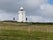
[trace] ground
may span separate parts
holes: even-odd
[[[53,24],[36,24],[32,23],[34,24],[30,23],[23,23],[11,22],[0,22],[0,40],[53,40]]]

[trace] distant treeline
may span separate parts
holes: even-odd
[[[5,21],[0,21],[1,22],[11,22],[15,23],[13,22],[17,23],[21,23],[32,24],[34,25],[37,24],[41,25],[39,24],[44,25],[48,25],[46,24],[51,25],[53,25],[53,22],[19,22],[11,20],[3,20]]]
[[[51,22],[47,22],[43,23],[45,22],[40,23],[42,22],[37,22],[33,23],[32,21],[32,24],[37,24],[41,25],[39,24],[44,25],[48,25],[46,24],[51,25],[53,25],[53,23]]]
[[[8,20],[5,20],[3,21],[0,22],[16,22],[18,21]]]

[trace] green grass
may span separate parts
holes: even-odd
[[[36,24],[24,23],[18,23],[14,22],[16,23],[8,22],[0,22],[0,40],[53,40],[53,23],[52,25],[50,24]]]
[[[6,31],[2,30],[4,31],[0,31],[0,40],[6,40],[4,39],[9,40],[30,40],[30,36],[28,32],[26,31],[22,31],[16,30],[18,31],[12,30],[14,31],[10,30],[4,30]]]
[[[26,31],[14,30],[1,30],[0,33],[0,40],[53,40],[53,33],[47,32],[42,32],[38,31],[30,32],[30,33]]]

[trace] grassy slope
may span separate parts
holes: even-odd
[[[45,25],[39,24],[41,25],[37,24],[33,24],[35,25],[30,24],[26,23],[28,24],[24,23],[13,23],[7,22],[9,23],[5,22],[0,22],[0,40],[53,40],[53,25]]]

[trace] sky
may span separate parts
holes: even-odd
[[[13,20],[14,16],[17,21],[18,19],[18,12],[20,7],[23,6],[25,11],[26,11],[26,15],[28,19],[28,21],[33,22],[53,22],[53,0],[0,0],[0,20]]]

